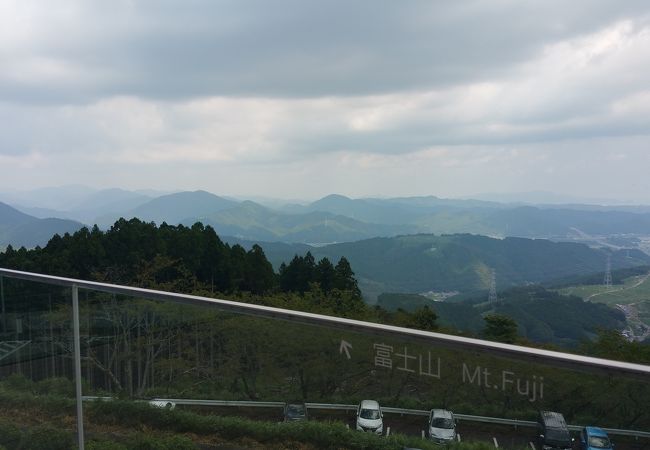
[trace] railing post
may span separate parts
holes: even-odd
[[[73,283],[72,288],[73,324],[74,348],[75,381],[76,393],[77,419],[77,424],[78,446],[79,450],[84,450],[83,410],[82,403],[81,367],[80,345],[79,314],[78,286]]]

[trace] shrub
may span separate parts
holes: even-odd
[[[129,440],[127,448],[130,450],[196,450],[197,446],[189,439],[183,436],[157,437],[144,434],[139,434]]]
[[[110,441],[87,441],[85,448],[88,450],[128,450],[127,447],[122,444]]]
[[[22,434],[20,430],[14,425],[8,422],[4,421],[0,421],[0,445],[10,450],[17,449],[19,446],[22,439]]]
[[[31,392],[34,385],[33,381],[30,380],[20,374],[12,374],[5,378],[2,382],[7,388],[12,390],[24,392]]]
[[[43,395],[57,395],[67,397],[74,397],[75,393],[75,387],[73,382],[66,378],[58,377],[60,378],[46,378],[36,383],[34,387],[34,392]]]
[[[69,450],[74,448],[75,442],[73,434],[67,431],[51,427],[52,426],[37,426],[30,429],[29,430],[24,437],[22,448],[33,450]]]

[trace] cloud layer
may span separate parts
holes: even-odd
[[[56,8],[39,2],[0,0],[0,164],[6,171],[0,189],[72,183],[166,189],[201,188],[229,194],[256,194],[312,197],[335,191],[355,195],[425,194],[464,195],[481,191],[544,190],[647,201],[644,181],[628,187],[631,174],[648,165],[647,149],[650,142],[650,6],[645,2],[576,1],[572,2],[471,1],[409,2],[222,1],[59,1]],[[605,179],[576,181],[586,166],[594,173],[610,174]]]

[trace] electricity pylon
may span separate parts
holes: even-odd
[[[611,255],[609,255],[607,260],[606,269],[604,280],[604,284],[607,288],[611,288],[612,284],[611,263]]]

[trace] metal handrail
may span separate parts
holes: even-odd
[[[0,276],[73,288],[77,288],[130,296],[197,306],[209,306],[223,311],[333,328],[417,340],[449,347],[488,353],[503,357],[524,359],[555,366],[615,375],[625,374],[640,377],[645,380],[650,380],[650,366],[558,352],[445,334],[411,329],[350,319],[231,301],[185,294],[180,294],[141,288],[103,283],[68,278],[0,268]]]

